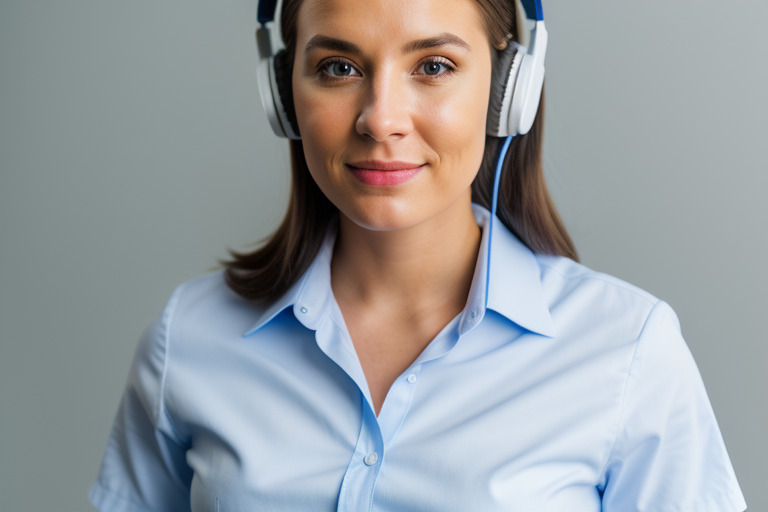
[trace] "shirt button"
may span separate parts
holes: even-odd
[[[305,307],[301,307],[300,309],[301,313],[302,313],[306,314],[308,311],[309,310]]]
[[[410,374],[409,376],[408,374],[407,381],[410,383],[415,383],[417,379],[415,374]]]
[[[475,318],[477,313],[475,312],[477,311],[473,310],[471,312],[471,318]]]
[[[376,452],[372,452],[368,454],[367,454],[364,459],[364,463],[369,466],[375,465],[378,460],[378,455]]]

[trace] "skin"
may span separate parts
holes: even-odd
[[[362,366],[377,415],[393,381],[402,374],[443,327],[464,308],[475,267],[481,234],[472,214],[470,186],[478,170],[484,150],[486,117],[491,77],[491,48],[479,9],[473,0],[305,0],[299,10],[296,51],[292,82],[296,110],[308,168],[320,188],[340,210],[340,228],[331,266],[331,285]],[[345,164],[369,159],[406,161],[424,166],[411,181],[381,188],[361,182]],[[410,42],[449,35],[462,41],[409,51],[405,48]],[[356,50],[318,45],[306,52],[307,45],[318,36],[328,36],[357,46]]]

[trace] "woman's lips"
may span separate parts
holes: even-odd
[[[353,162],[345,165],[351,171],[356,178],[366,184],[374,186],[392,186],[404,183],[415,177],[425,165],[399,161],[388,161],[366,160]]]

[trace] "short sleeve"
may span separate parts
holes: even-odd
[[[192,472],[186,461],[186,444],[176,432],[166,411],[163,399],[165,374],[167,365],[169,327],[180,289],[174,293],[159,318],[143,334],[136,350],[125,389],[112,428],[97,479],[90,488],[89,497],[93,505],[102,512],[190,512],[189,488]]]
[[[645,511],[664,512],[740,512],[746,509],[746,504],[738,484],[701,377],[695,362],[681,334],[677,317],[669,305],[660,301],[650,314],[639,337],[626,382],[619,431],[605,466],[603,480],[598,488],[602,492],[603,512]]]

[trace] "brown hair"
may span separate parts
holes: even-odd
[[[301,140],[290,140],[292,183],[287,213],[278,228],[256,251],[240,253],[230,250],[231,260],[221,262],[226,268],[226,282],[231,289],[245,298],[257,300],[275,300],[289,289],[309,267],[321,247],[326,230],[338,211],[317,186],[308,170]],[[531,131],[513,139],[503,166],[499,195],[498,218],[532,251],[578,259],[576,250],[555,208],[544,179],[542,165],[542,153],[544,93]],[[501,44],[518,24],[513,1],[508,0],[476,0],[483,16],[490,41]],[[490,209],[495,165],[503,139],[487,136],[482,164],[472,186],[472,201]],[[281,31],[288,59],[288,70],[292,69],[295,51],[298,13],[302,0],[284,0],[281,12]]]

